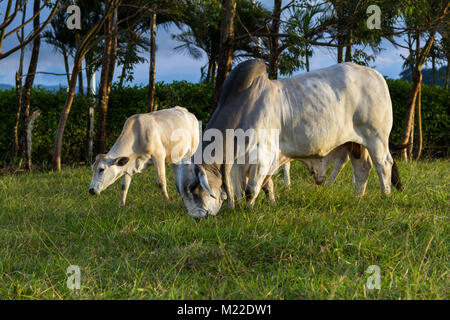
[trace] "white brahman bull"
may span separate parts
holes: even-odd
[[[168,199],[165,174],[165,163],[171,163],[175,175],[177,163],[190,158],[198,147],[199,139],[199,125],[196,117],[184,108],[176,106],[176,107],[150,113],[134,115],[127,119],[120,135],[111,149],[107,154],[98,154],[92,168],[92,178],[89,193],[98,194],[121,177],[123,177],[120,205],[125,205],[127,194],[133,174],[143,172],[152,162],[156,169],[157,182],[160,187],[165,198]]]
[[[221,132],[223,137],[223,150],[215,150],[213,161],[196,161],[196,156],[179,166],[176,177],[176,184],[190,215],[197,218],[217,214],[224,200],[233,208],[235,198],[246,196],[248,203],[252,206],[263,185],[270,199],[274,201],[271,175],[279,166],[292,160],[323,158],[334,149],[347,143],[361,144],[361,155],[352,161],[356,194],[363,196],[372,164],[375,165],[380,181],[382,195],[389,195],[391,191],[391,177],[395,185],[399,182],[398,171],[391,176],[394,161],[388,147],[393,118],[391,102],[387,85],[381,74],[370,68],[351,63],[344,63],[294,77],[278,80],[269,80],[266,75],[266,66],[262,60],[249,60],[235,67],[225,81],[218,106],[204,131],[202,144],[196,152],[201,155],[212,150],[210,145],[215,143],[208,131]],[[231,129],[250,130],[265,132],[269,130],[275,134],[257,134],[245,147],[246,160],[250,158],[253,149],[258,149],[257,162],[246,161],[245,164],[227,161],[229,157],[237,159],[243,150],[237,150],[234,144],[235,138],[228,138],[227,132]]]

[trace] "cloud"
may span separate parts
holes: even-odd
[[[201,75],[200,68],[207,63],[207,59],[205,55],[200,60],[194,60],[193,58],[173,50],[179,43],[171,38],[171,34],[178,31],[176,27],[172,27],[165,31],[163,28],[158,29],[157,36],[156,67],[156,80],[161,81],[170,82],[174,80],[184,80],[192,82],[198,82]],[[136,66],[134,69],[135,78],[135,82],[140,83],[148,83],[149,63],[145,63]]]
[[[156,75],[156,81],[172,82],[174,80],[184,80],[192,82],[198,82],[201,75],[200,68],[207,63],[207,57],[204,55],[201,59],[196,60],[189,56],[172,50],[180,43],[172,39],[171,34],[180,32],[176,26],[173,25],[166,29],[158,27],[157,32]],[[377,57],[374,64],[376,69],[382,74],[391,78],[397,78],[402,69],[403,60],[399,54],[407,55],[407,50],[400,48],[396,48],[387,41],[383,41],[381,46],[385,48]],[[62,55],[53,50],[51,46],[42,41],[38,67],[38,71],[61,73],[65,72]],[[336,63],[336,49],[332,48],[315,47],[313,56],[310,62],[311,70],[319,69],[332,65]],[[0,83],[15,85],[14,75],[18,68],[20,52],[17,52],[7,58],[0,61]],[[43,85],[58,85],[67,86],[67,81],[65,76],[53,76],[40,74],[36,76],[35,83]],[[147,85],[149,76],[149,63],[145,63],[134,66],[134,83]],[[17,43],[15,37],[8,37],[3,44],[4,50],[11,47]],[[32,51],[27,47],[24,64],[24,74],[28,66],[28,61]],[[116,82],[121,71],[121,67],[117,67],[115,74]],[[97,84],[99,81],[99,73],[97,73]],[[302,73],[306,71],[300,70],[296,73]]]

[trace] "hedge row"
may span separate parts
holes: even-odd
[[[424,86],[422,92],[423,125],[425,154],[442,157],[447,157],[449,152],[449,112],[450,91],[437,87]],[[35,164],[45,165],[50,162],[53,148],[53,143],[60,113],[65,101],[66,93],[64,89],[57,91],[50,91],[40,88],[32,90],[31,103],[33,108],[37,107],[41,109],[42,113],[35,127],[33,138],[33,160]],[[179,105],[187,108],[206,124],[209,117],[209,106],[212,98],[213,88],[211,84],[196,84],[185,82],[174,82],[170,84],[156,83],[156,102],[161,109]],[[146,112],[146,106],[147,88],[138,86],[124,88],[112,87],[107,122],[107,147],[111,146],[120,133],[125,120],[133,114]],[[74,164],[84,161],[86,149],[86,132],[88,101],[86,97],[78,95],[74,101],[65,131],[62,160],[65,164]],[[15,108],[15,90],[0,91],[0,108],[1,112],[0,131],[0,166],[9,163]],[[394,111],[394,126],[391,136],[391,141],[399,141],[411,83],[401,80],[388,80]]]

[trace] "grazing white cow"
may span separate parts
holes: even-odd
[[[292,160],[324,157],[334,149],[349,142],[363,146],[361,156],[352,163],[354,174],[355,191],[359,196],[364,194],[372,162],[375,166],[380,180],[382,194],[389,195],[391,191],[391,173],[393,166],[393,159],[389,151],[388,142],[393,120],[391,102],[387,85],[381,74],[370,68],[351,63],[345,63],[289,78],[278,80],[269,80],[266,75],[266,66],[262,60],[249,60],[238,65],[229,75],[224,84],[218,106],[204,131],[202,147],[196,152],[204,152],[212,142],[205,136],[209,129],[222,132],[224,137],[224,150],[236,150],[226,145],[234,143],[234,139],[228,139],[226,133],[227,129],[256,130],[271,130],[277,133],[268,138],[267,135],[258,136],[247,149],[258,148],[272,149],[268,146],[277,142],[277,151],[258,158],[256,163],[227,163],[228,152],[223,152],[223,159],[210,163],[183,163],[178,169],[176,180],[177,186],[190,215],[194,217],[202,217],[217,214],[224,200],[228,199],[229,206],[233,209],[235,198],[246,196],[248,203],[252,206],[263,185],[267,194],[273,198],[273,184],[270,177],[279,166]],[[392,178],[398,178],[397,172]]]
[[[185,108],[176,107],[150,113],[134,115],[127,119],[120,135],[111,149],[107,154],[98,154],[92,168],[92,178],[89,193],[98,194],[121,177],[123,177],[122,192],[120,204],[125,205],[128,190],[133,174],[143,172],[152,162],[156,169],[157,181],[165,198],[168,199],[165,174],[165,163],[171,163],[175,175],[177,163],[190,158],[198,147],[199,139],[199,128],[197,118]]]

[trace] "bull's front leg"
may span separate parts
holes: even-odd
[[[267,176],[266,179],[266,180],[262,187],[268,199],[273,203],[275,203],[274,186],[271,176]]]
[[[166,187],[165,165],[165,156],[161,154],[156,156],[155,156],[153,160],[154,164],[156,170],[157,182],[160,187],[162,192],[165,199],[168,200],[169,198]]]
[[[126,202],[127,195],[132,178],[130,175],[126,174],[124,174],[122,180],[122,190],[121,197],[120,201],[119,206],[125,206]]]
[[[335,159],[334,166],[333,164],[333,169],[331,173],[326,182],[326,186],[331,186],[335,181],[337,177],[342,170],[345,166],[348,161],[349,161],[349,157],[347,153],[344,153],[346,154]]]
[[[247,184],[245,190],[245,194],[248,206],[253,206],[260,191],[264,181],[266,179],[267,173],[260,165],[253,165],[250,170]]]

